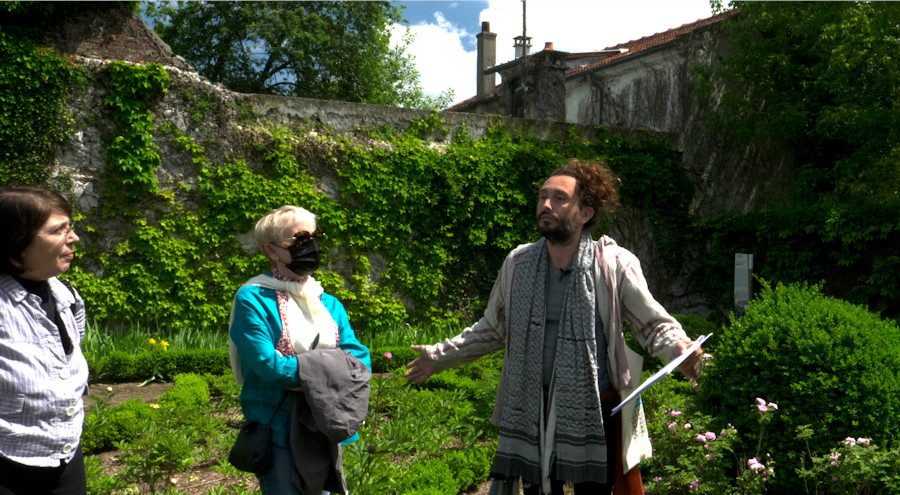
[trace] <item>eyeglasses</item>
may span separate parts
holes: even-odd
[[[325,238],[325,233],[317,229],[317,230],[311,233],[307,232],[299,232],[295,233],[293,237],[286,239],[282,239],[276,242],[291,241],[293,245],[302,248],[312,240],[314,239]]]
[[[71,221],[65,225],[58,228],[51,232],[40,232],[39,234],[50,236],[56,236],[62,238],[68,238],[69,234],[73,232],[75,226],[75,222]]]

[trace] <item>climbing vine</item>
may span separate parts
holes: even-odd
[[[247,278],[268,268],[262,256],[249,254],[238,238],[252,230],[255,221],[269,210],[284,204],[302,205],[319,215],[319,226],[328,234],[322,244],[328,269],[317,274],[327,289],[344,303],[358,331],[373,331],[406,322],[421,323],[438,319],[465,322],[482,310],[500,264],[508,251],[520,243],[536,240],[534,228],[534,203],[537,186],[579,146],[583,155],[603,151],[610,161],[640,152],[642,148],[613,137],[594,147],[576,141],[553,143],[526,136],[513,136],[497,123],[478,141],[462,132],[441,150],[418,137],[444,125],[433,116],[414,123],[406,133],[379,132],[364,142],[354,142],[300,125],[294,128],[263,126],[255,129],[257,140],[244,155],[223,163],[209,163],[204,148],[169,124],[161,124],[157,137],[169,136],[197,167],[197,186],[189,192],[190,202],[197,205],[195,212],[177,205],[154,221],[138,217],[133,230],[111,253],[89,253],[104,266],[102,280],[76,266],[69,275],[90,302],[95,317],[121,321],[137,313],[159,319],[159,324],[225,328],[233,293]],[[309,172],[312,159],[334,163],[340,184],[340,202],[326,195]],[[657,146],[658,161],[665,161],[672,152]]]
[[[19,183],[46,183],[50,177],[46,165],[59,145],[67,139],[72,128],[71,118],[64,110],[64,102],[72,85],[83,85],[86,80],[82,71],[53,50],[39,45],[21,29],[3,25],[0,29],[0,144],[0,184]]]
[[[124,193],[128,198],[135,199],[140,197],[142,193],[154,193],[159,190],[155,171],[161,160],[153,137],[154,119],[150,107],[168,91],[169,76],[160,64],[152,63],[141,66],[115,60],[107,65],[106,71],[109,76],[109,94],[103,101],[110,108],[119,132],[107,147],[107,163],[110,169],[105,181],[114,193]]]
[[[318,214],[320,227],[329,235],[323,242],[327,269],[318,274],[327,290],[343,301],[359,331],[372,331],[406,322],[421,323],[437,319],[467,321],[483,309],[497,271],[507,252],[518,244],[535,240],[534,204],[537,187],[549,172],[570,157],[605,160],[635,187],[621,191],[628,201],[647,197],[650,184],[665,179],[668,187],[652,189],[655,200],[639,204],[669,218],[677,214],[667,197],[682,193],[674,152],[657,142],[637,145],[616,137],[600,137],[588,143],[573,136],[561,142],[541,141],[524,132],[510,133],[498,120],[481,139],[472,139],[464,130],[439,148],[422,137],[448,133],[436,112],[414,122],[405,133],[387,129],[351,140],[305,124],[287,127],[256,123],[240,132],[248,139],[225,160],[210,161],[204,145],[179,131],[171,122],[156,123],[152,115],[159,100],[168,90],[168,73],[156,64],[139,65],[113,61],[100,72],[108,81],[109,93],[104,101],[116,129],[107,140],[107,189],[100,210],[82,213],[83,249],[67,277],[73,280],[89,304],[91,317],[103,321],[135,321],[182,327],[225,329],[233,292],[249,277],[267,269],[264,257],[249,253],[244,239],[258,217],[283,204],[301,205]],[[194,182],[161,193],[156,173],[161,160],[158,142],[166,140],[195,168]],[[192,121],[218,117],[210,99],[181,91]],[[335,172],[338,190],[328,195],[310,170],[324,164]],[[115,227],[126,232],[112,236],[99,226],[109,223],[96,216],[124,211]],[[241,126],[249,123],[243,108]]]

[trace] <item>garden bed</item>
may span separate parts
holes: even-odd
[[[253,475],[223,473],[212,468],[225,460],[225,454],[220,458],[210,459],[174,476],[174,483],[170,480],[170,484],[181,493],[192,495],[207,495],[211,489],[219,489],[223,493],[246,493],[258,492],[258,483]],[[132,399],[147,403],[155,403],[161,395],[173,387],[173,383],[153,382],[143,385],[138,382],[128,382],[124,383],[91,383],[91,394],[102,395],[109,393],[108,406],[114,407]],[[125,467],[125,463],[121,458],[122,451],[116,450],[91,456],[98,459],[105,475],[115,475]],[[488,495],[491,483],[488,479],[475,489],[464,493],[464,495]],[[85,397],[86,410],[96,402],[92,397]],[[139,493],[146,493],[150,491],[149,486],[142,485]],[[385,373],[375,375],[386,379],[391,374]]]

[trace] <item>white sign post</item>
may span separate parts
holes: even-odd
[[[736,316],[742,316],[745,312],[747,306],[752,295],[752,283],[753,255],[745,253],[735,253],[734,276],[734,304]]]

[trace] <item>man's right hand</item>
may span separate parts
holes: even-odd
[[[412,349],[419,352],[420,356],[407,364],[408,371],[404,373],[404,377],[415,383],[422,383],[435,373],[434,363],[428,356],[425,345],[411,345]]]

